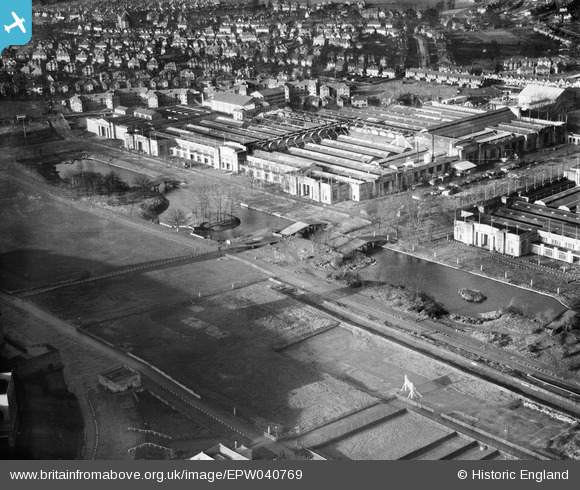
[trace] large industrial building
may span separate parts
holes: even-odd
[[[348,200],[360,201],[449,176],[451,171],[466,172],[485,164],[540,149],[566,141],[566,122],[519,117],[508,107],[489,111],[434,102],[427,103],[419,108],[397,105],[359,109],[323,110],[316,113],[282,110],[258,114],[252,112],[256,98],[231,93],[220,93],[212,99],[211,110],[181,106],[163,108],[147,114],[137,111],[130,115],[126,112],[117,117],[89,118],[87,128],[102,137],[122,139],[126,147],[156,156],[169,155],[183,159],[184,166],[194,162],[209,165],[227,172],[244,173],[256,180],[279,186],[284,192],[327,204]],[[245,112],[243,118],[237,117],[239,111]]]
[[[348,200],[360,201],[405,189],[415,183],[424,182],[443,175],[450,170],[452,160],[443,155],[435,155],[424,149],[414,148],[405,138],[395,138],[377,137],[351,127],[347,134],[338,134],[333,137],[323,137],[319,141],[307,142],[300,146],[270,151],[259,149],[248,156],[245,166],[245,172],[259,179],[281,184],[285,192],[327,204]]]
[[[580,168],[576,167],[565,172],[565,175],[520,196],[508,199],[503,203],[487,208],[481,207],[471,212],[463,211],[461,218],[456,220],[454,228],[454,238],[461,242],[516,257],[531,253],[570,263],[580,263],[580,188],[577,184]]]
[[[419,108],[397,105],[392,105],[386,108],[374,107],[359,110],[353,109],[343,109],[338,112],[326,110],[321,111],[322,114],[339,114],[343,117],[358,118],[360,124],[368,123],[376,124],[392,131],[412,134],[419,146],[430,149],[433,153],[440,152],[480,165],[514,154],[521,154],[564,142],[566,138],[566,123],[562,121],[551,121],[534,118],[522,118],[509,108],[504,108],[488,111],[434,102],[430,102]]]

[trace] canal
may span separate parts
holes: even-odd
[[[503,308],[511,304],[522,309],[527,316],[532,317],[552,310],[555,314],[562,312],[567,309],[553,298],[466,272],[386,249],[382,248],[373,253],[373,258],[377,261],[378,271],[364,271],[362,275],[364,279],[373,280],[380,280],[392,285],[410,287],[418,291],[423,291],[443,303],[450,312],[458,314],[471,316]],[[488,298],[481,303],[470,303],[458,296],[458,291],[463,288],[481,290]]]
[[[365,280],[380,280],[392,285],[410,287],[418,291],[424,291],[443,303],[448,310],[453,313],[472,316],[506,307],[511,304],[520,308],[530,317],[552,310],[556,314],[567,309],[553,298],[431,262],[404,254],[381,248],[373,253],[373,258],[377,259],[378,272],[364,271],[360,274]],[[265,229],[282,229],[290,225],[291,221],[259,211],[235,205],[232,213],[241,220],[240,226],[229,230],[210,233],[210,238],[217,240],[231,239]],[[170,190],[165,194],[171,204],[167,211],[160,216],[161,221],[166,221],[168,211],[173,208],[181,208],[188,214],[191,209],[193,190],[186,185]],[[125,182],[132,185],[139,173],[93,160],[82,161],[82,169],[106,174],[111,171],[116,171]],[[483,303],[470,303],[464,300],[458,295],[458,291],[463,288],[481,290],[488,297]],[[79,162],[72,164],[58,164],[55,169],[60,174],[66,170],[80,170]]]

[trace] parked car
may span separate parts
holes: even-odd
[[[458,193],[462,190],[456,187],[451,187],[451,186],[443,190],[441,194],[444,196],[450,196]]]
[[[517,165],[515,164],[511,164],[504,166],[500,167],[500,169],[502,172],[507,173],[516,168],[517,168]]]

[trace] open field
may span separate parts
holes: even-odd
[[[100,386],[89,393],[99,422],[99,448],[96,459],[135,459],[136,453],[128,450],[138,446],[147,440],[145,433],[128,429],[146,429],[161,433],[172,438],[167,444],[176,448],[178,455],[190,456],[219,442],[226,443],[227,439],[220,434],[209,429],[199,423],[193,418],[189,418],[166,405],[146,390],[138,393],[111,393]],[[162,451],[158,457],[164,456]],[[196,415],[194,410],[192,417]]]
[[[513,401],[513,397],[503,390],[483,382],[474,382],[472,378],[455,369],[427,358],[422,355],[400,347],[396,344],[363,332],[354,332],[341,328],[335,328],[285,350],[286,355],[304,362],[312,363],[321,369],[332,373],[338,377],[347,377],[352,381],[383,397],[393,396],[403,387],[405,374],[418,387],[433,380],[444,380],[444,390],[467,395],[485,400],[488,405],[502,406]]]
[[[271,289],[268,281],[231,291],[231,281],[255,282],[263,278],[260,273],[239,262],[231,260],[215,260],[170,268],[145,274],[137,279],[127,277],[57,290],[36,296],[35,302],[69,320],[79,317],[86,329],[114,344],[131,348],[134,354],[147,360],[181,382],[202,393],[204,398],[230,411],[235,406],[239,415],[263,427],[276,423],[281,431],[303,431],[373,403],[375,398],[357,390],[345,383],[274,351],[272,347],[317,329],[331,327],[335,322]],[[200,283],[207,289],[221,288],[222,293],[209,297],[195,298]]]
[[[415,95],[422,101],[435,100],[439,97],[443,99],[453,97],[457,95],[457,87],[446,85],[436,85],[422,81],[406,80],[396,79],[366,86],[362,86],[358,89],[358,93],[369,95],[375,95],[392,99],[393,101],[404,95],[409,94]],[[350,206],[352,203],[346,203]]]
[[[57,134],[50,128],[45,125],[36,124],[26,131],[26,137],[24,134],[23,128],[14,127],[11,131],[7,132],[3,131],[0,134],[0,148],[15,148],[42,143],[61,140],[60,139]]]
[[[438,445],[433,449],[422,455],[418,457],[412,459],[419,460],[437,460],[443,457],[451,452],[459,449],[465,446],[466,442],[465,440],[458,436],[449,440],[444,444]]]
[[[73,279],[80,279],[109,272],[119,267],[190,254],[191,249],[156,236],[149,236],[144,241],[143,233],[131,227],[102,218],[56,201],[41,193],[33,193],[23,190],[0,178],[0,237],[0,286],[8,290],[23,289]]]
[[[336,328],[288,348],[283,352],[290,357],[315,366],[322,371],[328,372],[382,398],[391,396],[401,390],[406,374],[422,396],[421,403],[434,409],[436,413],[447,413],[453,410],[458,410],[472,417],[476,426],[505,437],[504,431],[507,426],[514,439],[532,447],[545,448],[550,440],[567,428],[567,424],[550,418],[546,415],[522,406],[514,407],[517,400],[515,395],[495,385],[469,376],[454,368],[403,348],[389,341],[364,333],[354,333],[342,328]]]
[[[218,434],[195,420],[184,415],[176,411],[145,390],[136,395],[137,403],[137,408],[143,420],[144,427],[149,429],[166,435],[170,437],[174,440],[181,440],[200,439],[207,440],[218,436]]]
[[[171,437],[171,446],[173,450],[173,457],[177,459],[184,459],[192,456],[218,443],[226,444],[228,442],[226,437],[202,425],[195,420],[173,409],[146,390],[137,394],[137,409],[142,419],[142,427]],[[145,435],[140,435],[140,442],[145,441]],[[191,415],[195,415],[195,411]]]
[[[0,110],[4,119],[12,119],[21,114],[25,114],[29,117],[39,117],[43,115],[44,111],[44,101],[40,100],[36,101],[31,100],[23,101],[3,100],[0,104]]]
[[[148,428],[165,433],[173,438],[178,450],[190,454],[214,444],[214,438],[219,438],[221,442],[232,442],[229,432],[222,432],[223,427],[211,419],[202,417],[198,411],[192,410],[187,417],[171,409],[146,392],[137,395],[137,401],[129,394],[111,394],[98,385],[98,373],[107,370],[116,365],[116,361],[99,351],[89,349],[81,345],[72,338],[63,335],[44,322],[13,307],[7,303],[1,302],[0,307],[6,336],[21,344],[28,345],[49,343],[60,351],[65,368],[64,372],[67,383],[78,397],[83,409],[83,422],[92,425],[93,421],[88,405],[86,395],[87,390],[96,413],[99,436],[98,459],[124,459],[132,457],[126,451],[140,442],[141,438],[134,432],[127,431],[127,427]],[[29,445],[33,445],[37,451],[44,450],[43,442],[44,432],[30,432],[22,442],[21,452],[30,450]],[[41,386],[34,391],[34,401],[38,406],[38,411],[45,403],[40,395]],[[68,404],[59,407],[62,417],[67,417],[74,408]],[[8,355],[13,356],[21,354],[8,343]],[[55,458],[61,457],[55,451],[59,448],[51,447],[48,452]],[[53,402],[48,400],[47,410]]]
[[[190,302],[199,297],[199,293],[203,296],[232,288],[232,284],[246,284],[264,279],[264,274],[239,262],[223,259],[211,261],[202,261],[146,272],[136,272],[107,279],[54,290],[33,296],[34,302],[69,321],[81,318],[83,326],[119,319],[146,311],[167,310],[171,311],[182,303],[191,306]]]
[[[420,448],[452,432],[435,424],[429,420],[409,411],[404,414],[369,428],[324,447],[323,452],[333,459],[376,460],[395,460],[410,452]]]
[[[485,65],[492,62],[495,57],[501,59],[516,56],[543,56],[558,47],[556,43],[536,33],[528,27],[510,30],[494,29],[485,31],[467,32],[454,32],[449,34],[450,47],[457,64],[468,66],[475,64]]]

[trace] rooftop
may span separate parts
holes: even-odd
[[[532,103],[537,101],[548,100],[555,100],[561,95],[565,92],[565,89],[541,85],[534,85],[530,84],[525,87],[520,93],[518,97],[520,104],[524,103]]]
[[[563,237],[577,238],[580,227],[580,216],[575,213],[521,201],[517,201],[510,207],[501,207],[493,211],[491,214],[494,223],[505,224],[516,227],[519,229],[532,230],[536,229],[542,231],[557,234]]]
[[[100,377],[101,376],[113,382],[117,382],[124,379],[134,376],[137,372],[125,366],[120,366],[104,372],[100,373]]]
[[[241,95],[229,92],[221,92],[216,94],[212,100],[218,102],[225,103],[242,106],[247,105],[253,102],[253,98],[248,96]]]

